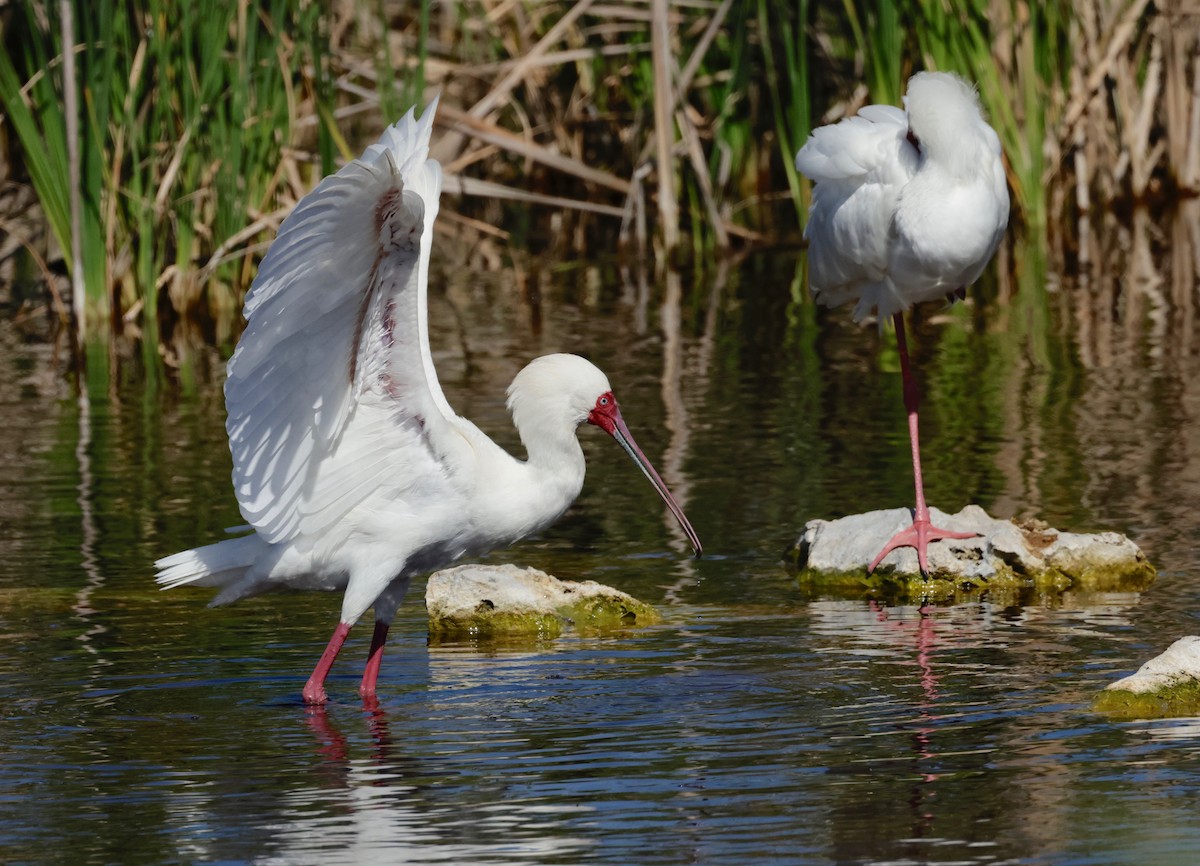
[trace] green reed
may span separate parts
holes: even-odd
[[[1056,110],[1060,110],[1070,64],[1070,6],[1063,0],[1030,4],[1014,0],[998,3],[987,0],[915,0],[912,7],[920,53],[928,66],[959,72],[976,82],[989,119],[999,136],[1009,164],[1018,210],[1031,225],[1045,226],[1046,200],[1043,179],[1046,169],[1044,157],[1047,131],[1053,128]]]
[[[264,214],[277,213],[319,173],[329,173],[360,131],[369,134],[424,97],[425,61],[440,50],[454,72],[440,82],[446,105],[474,106],[572,11],[575,3],[495,4],[464,0],[446,6],[432,38],[429,0],[403,6],[387,0],[358,0],[349,10],[309,0],[132,0],[74,4],[82,120],[82,227],[89,319],[118,324],[124,312],[155,343],[158,310],[232,318],[269,230],[230,249],[222,245]],[[798,235],[809,191],[794,170],[793,157],[819,118],[857,108],[864,83],[871,100],[898,104],[906,77],[920,68],[953,69],[974,81],[1003,145],[1014,188],[1014,215],[1033,226],[1046,225],[1047,146],[1057,131],[1072,64],[1071,35],[1076,7],[1063,0],[845,0],[835,4],[774,0],[671,5],[672,82],[658,81],[651,59],[645,2],[617,2],[581,14],[487,113],[486,122],[514,131],[550,151],[624,179],[639,178],[651,225],[654,221],[654,99],[669,86],[677,91],[672,180],[682,210],[680,228],[698,265],[712,258],[727,235],[734,247]],[[56,0],[17,3],[3,20],[0,98],[55,236],[64,250],[69,244],[71,192],[67,185],[62,49]],[[620,194],[542,167],[517,150],[500,150],[467,169],[521,190],[620,206]],[[609,245],[611,224],[586,214],[568,216],[590,229],[562,235]],[[460,207],[496,219],[501,206],[464,198]],[[335,108],[353,103],[360,121],[337,119]],[[316,154],[311,160],[290,156],[285,148],[298,146]]]
[[[856,3],[851,0],[844,0],[845,25],[848,27],[858,54],[861,58],[871,96],[874,101],[889,104],[899,104],[903,87],[903,59],[907,45],[902,27],[907,21],[900,4],[891,0],[874,0],[868,3]]]
[[[74,6],[81,125],[80,148],[84,267],[88,318],[99,322],[139,305],[142,330],[156,343],[160,291],[166,288],[175,307],[185,310],[203,300],[229,307],[245,282],[244,263],[238,259],[210,268],[212,282],[202,287],[198,275],[222,243],[252,221],[251,215],[273,210],[282,181],[277,174],[282,148],[292,142],[300,104],[318,96],[305,70],[322,65],[318,5],[290,0],[227,3],[220,0],[99,0]],[[3,40],[8,50],[0,60],[0,96],[11,119],[31,178],[58,241],[67,250],[70,238],[63,91],[61,31],[57,4],[19,3],[5,25]]]
[[[4,29],[0,57],[0,100],[17,139],[29,175],[55,239],[69,261],[72,235],[72,202],[63,91],[61,80],[62,56],[54,47],[59,22],[49,15],[46,32],[33,39],[13,37],[13,29]],[[83,249],[83,282],[86,289],[87,315],[103,323],[109,314],[103,256],[96,256],[93,251],[103,243],[100,198],[95,193],[96,179],[102,169],[96,153],[85,150],[80,159],[84,191],[78,202]],[[17,20],[30,9],[19,4],[10,20]]]
[[[805,211],[807,199],[794,164],[794,156],[811,131],[808,74],[808,52],[805,33],[809,15],[809,2],[802,0],[795,4],[794,12],[782,3],[769,0],[758,0],[758,18],[764,66],[769,80],[777,81],[777,86],[769,88],[773,114],[785,177],[799,216]]]

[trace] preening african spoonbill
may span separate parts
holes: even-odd
[[[973,537],[932,526],[924,496],[918,436],[919,394],[910,369],[902,312],[916,303],[962,294],[979,276],[996,249],[1008,223],[1009,200],[998,135],[984,119],[974,87],[954,74],[922,71],[909,79],[904,110],[888,105],[867,105],[855,116],[815,130],[796,157],[796,168],[814,182],[807,226],[809,285],[817,301],[831,307],[856,300],[854,316],[858,322],[874,314],[881,324],[892,317],[896,331],[911,444],[916,501],[912,525],[894,535],[869,566],[870,572],[896,547],[915,547],[922,572],[928,574],[927,545],[936,540]]]
[[[260,267],[244,305],[247,326],[229,363],[225,392],[235,493],[250,534],[165,557],[156,563],[158,583],[167,588],[188,584],[221,588],[212,603],[221,605],[274,588],[344,590],[340,621],[302,694],[308,704],[326,701],[324,681],[353,624],[373,605],[376,625],[359,693],[373,697],[388,628],[412,576],[512,543],[557,521],[582,489],[586,462],[575,432],[585,422],[598,426],[618,442],[660,493],[699,556],[702,546],[688,520],[629,432],[605,374],[582,357],[561,353],[536,358],[519,372],[507,391],[507,403],[528,458],[518,461],[450,407],[439,383],[429,349],[426,283],[442,180],[440,164],[427,157],[436,101],[417,120],[412,109],[355,160],[324,180],[287,216]]]

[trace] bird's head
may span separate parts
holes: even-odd
[[[957,75],[945,72],[918,72],[910,78],[904,100],[909,122],[910,134],[918,140],[920,149],[935,158],[944,158],[968,149],[963,146],[972,139],[987,145],[996,136],[984,119],[977,92],[971,84]]]
[[[552,354],[537,358],[524,367],[509,386],[507,404],[518,430],[571,434],[577,426],[588,420],[600,396],[607,393],[611,396],[611,387],[604,373],[584,358],[570,354]]]
[[[532,458],[537,442],[574,436],[575,429],[584,422],[597,426],[616,440],[651,482],[679,522],[698,556],[702,550],[698,537],[681,509],[658,474],[637,445],[622,417],[615,397],[605,374],[584,358],[569,354],[553,354],[536,358],[520,371],[509,387],[507,404],[519,433]]]

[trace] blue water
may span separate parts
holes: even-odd
[[[679,497],[706,546],[697,562],[646,481],[602,433],[582,431],[590,471],[581,500],[556,527],[488,560],[536,566],[568,579],[599,579],[657,606],[665,622],[642,630],[514,644],[429,643],[418,581],[393,627],[374,711],[356,698],[370,627],[356,628],[330,679],[328,707],[305,708],[298,693],[336,621],[336,597],[282,594],[209,610],[206,591],[157,592],[150,563],[160,555],[215,539],[238,521],[222,428],[221,347],[191,346],[186,367],[148,393],[136,351],[118,359],[111,384],[81,401],[61,361],[30,324],[0,321],[0,437],[14,445],[0,464],[0,843],[6,862],[527,863],[1197,863],[1200,849],[1200,718],[1116,723],[1089,710],[1093,694],[1186,634],[1199,632],[1200,453],[1192,419],[1200,402],[1200,342],[1190,304],[1196,276],[1165,271],[1161,306],[1137,297],[1119,266],[1032,298],[991,273],[969,305],[922,314],[911,339],[926,398],[924,424],[929,501],[948,511],[976,501],[998,515],[1038,516],[1063,529],[1125,531],[1143,546],[1161,573],[1146,593],[1077,593],[936,607],[799,583],[782,561],[807,519],[907,504],[911,491],[897,367],[890,337],[790,300],[795,254],[748,259],[722,285],[702,276],[682,280],[677,331],[659,307],[672,288],[652,285],[643,299],[606,265],[564,267],[534,315],[502,275],[434,274],[434,347],[450,401],[509,448],[517,444],[503,408],[503,387],[528,357],[559,349],[586,352],[608,372],[634,434]],[[1116,299],[1101,312],[1087,301],[1099,287]]]

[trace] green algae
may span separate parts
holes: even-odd
[[[579,632],[595,633],[642,627],[660,623],[663,619],[653,607],[630,597],[623,598],[599,595],[586,598],[573,605],[560,609],[559,613],[570,620]]]
[[[482,604],[469,616],[445,616],[429,618],[429,629],[431,637],[444,638],[465,637],[480,638],[513,637],[539,640],[558,637],[564,630],[563,618],[554,613],[498,611]]]
[[[457,638],[546,640],[558,637],[570,626],[580,633],[595,634],[647,626],[661,622],[661,617],[654,608],[633,598],[594,595],[560,607],[551,613],[536,611],[499,611],[486,602],[481,604],[468,616],[430,616],[429,627],[431,637],[444,640]]]
[[[956,576],[936,572],[928,577],[917,574],[900,573],[881,568],[869,575],[864,571],[852,572],[829,572],[806,569],[796,572],[795,577],[801,587],[812,592],[832,593],[841,597],[878,597],[899,603],[916,602],[961,604],[980,600],[985,593],[992,600],[1009,600],[1014,603],[1034,590],[1033,582],[1010,573],[998,575],[989,580]]]
[[[1200,716],[1200,681],[1189,679],[1154,691],[1140,693],[1119,689],[1105,689],[1096,696],[1092,703],[1092,709],[1115,720],[1126,720]]]
[[[1056,568],[1046,570],[1059,575],[1066,588],[1100,592],[1119,592],[1144,591],[1152,585],[1156,577],[1156,569],[1147,559],[1141,558],[1136,562],[1119,565],[1091,563],[1081,558],[1077,561],[1059,561],[1055,563]]]
[[[789,551],[787,563],[801,587],[815,592],[831,592],[846,597],[876,596],[902,603],[906,601],[959,604],[977,601],[985,596],[994,603],[1025,603],[1035,596],[1047,601],[1068,592],[1139,592],[1150,588],[1156,577],[1156,570],[1146,558],[1117,563],[1092,561],[1082,556],[1061,556],[1035,571],[997,558],[993,563],[995,573],[989,577],[958,575],[943,569],[936,569],[927,577],[918,573],[900,572],[885,564],[869,575],[865,569],[853,571],[828,571],[799,567],[802,552],[798,544]]]

